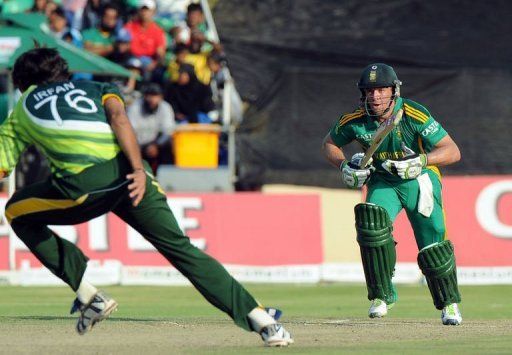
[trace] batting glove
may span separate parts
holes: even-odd
[[[368,181],[372,171],[371,165],[366,168],[362,169],[359,165],[365,153],[356,153],[351,159],[351,161],[344,160],[340,165],[340,169],[342,173],[342,179],[346,186],[353,189],[360,188]],[[371,160],[369,163],[371,164]]]
[[[415,155],[410,155],[397,160],[387,160],[382,163],[382,167],[386,170],[392,174],[397,175],[403,179],[415,179],[421,175],[422,169],[424,167],[427,165],[427,158],[426,154],[413,154]]]

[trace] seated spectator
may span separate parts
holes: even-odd
[[[82,48],[83,46],[82,37],[79,31],[76,30],[69,27],[65,12],[62,7],[58,7],[52,11],[49,17],[49,23],[50,33],[55,37],[65,41],[77,47]],[[75,73],[71,76],[73,80],[91,80],[93,76],[89,73]]]
[[[134,102],[142,96],[141,91],[141,87],[145,84],[136,78],[142,78],[143,65],[139,58],[131,57],[124,63],[124,67],[131,71],[133,74],[121,87],[125,102],[127,108]]]
[[[179,43],[181,44],[176,45],[174,52],[175,52],[175,58],[169,62],[167,70],[167,74],[168,78],[171,82],[175,82],[178,80],[179,72],[180,65],[185,64],[189,64],[193,66],[195,71],[196,76],[200,82],[206,85],[210,84],[211,78],[211,72],[207,64],[207,60],[208,54],[204,53],[196,54],[191,54],[187,45]]]
[[[116,29],[119,18],[119,10],[114,4],[108,4],[103,7],[101,19],[98,27],[88,29],[83,31],[83,40],[85,49],[100,56],[107,57],[112,54],[114,50],[114,46],[117,36],[117,31]]]
[[[145,77],[149,78],[158,65],[164,63],[166,48],[166,39],[164,31],[155,23],[153,17],[155,13],[156,5],[154,0],[141,0],[138,10],[136,18],[125,25],[125,29],[129,32],[132,38],[131,47],[132,55],[140,59],[144,63]]]
[[[42,14],[47,16],[50,13],[47,13],[47,8],[52,1],[50,0],[35,0],[33,5],[31,9],[26,12],[33,13],[37,13]],[[50,10],[52,11],[55,9],[54,8]]]
[[[210,123],[218,121],[219,116],[212,99],[212,93],[209,85],[203,85],[197,78],[193,66],[186,64],[182,64],[179,70],[179,74],[177,82],[168,84],[166,90],[166,100],[170,103],[174,110],[177,123]]]
[[[150,83],[143,91],[143,97],[135,101],[127,110],[127,114],[136,134],[137,140],[141,148],[142,157],[147,160],[155,174],[159,165],[165,163],[172,163],[172,159],[171,136],[175,128],[174,113],[170,105],[164,101],[162,91],[159,85],[155,83]]]
[[[69,6],[70,11],[72,19],[71,23],[71,27],[79,31],[83,31],[91,28],[95,28],[99,25],[101,17],[101,13],[102,7],[111,2],[108,0],[75,0],[73,4]]]
[[[207,52],[212,50],[214,40],[212,32],[208,30],[203,11],[201,5],[197,3],[190,3],[187,8],[186,22],[176,27],[172,30],[173,37],[175,41],[175,44],[182,43],[186,45],[190,48],[192,53]]]
[[[71,43],[79,48],[83,47],[82,37],[79,31],[72,29],[68,26],[68,23],[64,9],[62,7],[58,7],[50,13],[49,18],[49,23],[50,33],[55,37],[60,39],[64,39],[64,37],[71,38]]]

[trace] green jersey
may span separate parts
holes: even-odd
[[[31,86],[21,97],[10,116],[0,127],[0,171],[9,174],[15,166],[21,154],[26,147],[32,144],[38,147],[48,159],[54,176],[61,177],[78,174],[88,167],[113,159],[121,150],[113,131],[107,120],[103,104],[109,97],[114,97],[122,101],[121,96],[117,88],[111,84],[88,81],[68,81],[41,86]]]
[[[113,45],[115,41],[115,36],[113,31],[111,32],[102,31],[97,28],[92,28],[87,30],[83,31],[82,37],[84,43],[89,42],[95,45],[100,45],[104,46]]]
[[[401,107],[404,111],[402,119],[398,125],[384,140],[373,156],[373,164],[376,169],[376,173],[391,180],[400,180],[400,178],[391,175],[382,168],[382,162],[388,159],[392,159],[396,160],[405,156],[402,146],[404,144],[417,153],[429,153],[433,148],[447,133],[439,123],[432,117],[427,109],[421,105],[411,100],[399,97],[396,102],[394,109],[395,114]],[[364,110],[360,108],[351,113],[343,115],[333,126],[330,132],[330,136],[336,145],[341,147],[355,140],[360,143],[365,151],[370,145],[372,136],[379,126],[379,122],[374,118],[367,115]],[[438,168],[434,166],[427,166],[426,169],[430,169],[440,175]]]

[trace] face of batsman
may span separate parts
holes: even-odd
[[[378,88],[370,88],[364,90],[367,105],[368,105],[374,115],[378,116],[382,116],[386,112],[391,111],[388,109],[392,109],[392,102],[394,99],[394,94],[393,87],[382,87]]]
[[[375,63],[367,66],[363,71],[357,84],[361,92],[361,103],[367,114],[371,116],[383,117],[391,113],[393,106],[393,101],[395,97],[400,96],[400,87],[401,83],[398,79],[396,73],[392,67],[383,63]]]

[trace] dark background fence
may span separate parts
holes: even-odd
[[[240,93],[251,104],[244,121],[238,130],[239,174],[242,183],[249,187],[269,183],[284,183],[339,187],[339,174],[326,163],[321,154],[322,139],[339,116],[356,108],[359,98],[356,83],[363,67],[372,62],[384,62],[394,67],[403,83],[402,95],[423,104],[448,131],[459,145],[463,156],[462,161],[441,171],[447,174],[499,174],[512,173],[512,149],[509,136],[512,113],[512,71],[510,61],[512,54],[509,37],[512,32],[512,1],[428,1],[402,0],[398,1],[280,0],[247,1],[237,0],[222,0],[215,8],[214,16]],[[349,152],[355,152],[358,147],[349,147]]]

